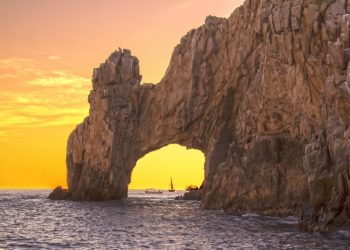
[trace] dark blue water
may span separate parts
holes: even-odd
[[[62,249],[66,248],[85,249],[350,249],[350,231],[339,231],[326,235],[303,233],[298,232],[297,221],[294,217],[285,219],[249,215],[240,217],[226,214],[220,211],[208,211],[199,209],[199,203],[173,200],[175,194],[147,195],[140,191],[131,191],[128,200],[123,201],[101,202],[87,202],[53,201],[47,199],[48,191],[12,191],[0,190],[0,248],[9,249]]]

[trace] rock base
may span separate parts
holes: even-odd
[[[52,200],[66,200],[70,199],[70,194],[68,190],[69,189],[64,189],[60,186],[56,187],[49,195],[48,198]]]
[[[202,199],[202,191],[200,190],[192,190],[190,191],[189,191],[185,193],[183,194],[185,195],[178,196],[174,199],[178,200],[188,200],[201,201]]]

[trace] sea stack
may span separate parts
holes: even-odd
[[[102,200],[121,199],[126,197],[132,171],[138,159],[150,152],[172,143],[200,150],[205,154],[205,178],[202,193],[202,208],[221,209],[237,214],[250,212],[272,215],[300,215],[304,230],[327,231],[333,227],[349,224],[350,218],[350,0],[246,0],[242,6],[236,9],[228,19],[209,16],[204,25],[189,32],[174,49],[167,71],[159,84],[141,84],[138,59],[125,49],[114,52],[100,67],[94,70],[92,82],[93,87],[89,96],[90,110],[89,116],[70,135],[67,148],[67,159],[69,199],[84,200]],[[311,215],[306,217],[305,208],[309,208]]]

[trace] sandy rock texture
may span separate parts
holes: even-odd
[[[205,175],[202,204],[204,208],[222,209],[235,214],[250,212],[274,215],[284,215],[299,214],[305,230],[325,231],[334,227],[349,224],[350,214],[350,0],[246,0],[242,6],[236,9],[228,19],[208,16],[204,25],[189,32],[175,48],[166,74],[159,84],[140,84],[139,61],[127,50],[115,51],[93,74],[93,88],[89,96],[90,114],[69,136],[67,151],[68,183],[70,199],[87,200],[125,199],[132,171],[138,159],[148,153],[171,143],[175,143],[200,150],[205,154]],[[305,216],[304,207],[309,207],[311,215]]]

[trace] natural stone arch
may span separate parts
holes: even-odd
[[[305,204],[310,204],[313,212],[306,224],[315,230],[324,230],[337,219],[342,222],[349,222],[350,200],[349,154],[350,122],[350,68],[349,64],[350,30],[349,1],[334,0],[328,1],[279,0],[273,1],[247,0],[228,19],[208,17],[203,26],[188,33],[174,50],[167,72],[161,82],[156,85],[140,83],[138,60],[127,50],[114,52],[93,74],[93,89],[89,95],[90,115],[70,135],[67,148],[68,192],[65,196],[72,199],[95,200],[121,199],[127,196],[127,189],[131,171],[138,159],[148,152],[170,143],[174,143],[201,150],[205,155],[205,174],[203,207],[224,209],[235,213],[254,212],[266,214],[292,215]]]
[[[198,30],[190,32],[176,48],[173,54],[171,63],[162,81],[158,84],[140,84],[141,79],[138,60],[127,50],[114,52],[99,68],[94,70],[93,79],[93,89],[89,95],[90,113],[83,124],[79,125],[69,138],[67,150],[68,186],[73,198],[91,200],[118,199],[127,197],[127,189],[133,167],[138,159],[150,152],[170,144],[179,144],[188,148],[198,149],[204,153],[206,158],[205,170],[206,176],[211,173],[207,163],[212,161],[217,165],[223,158],[224,150],[217,149],[230,142],[230,136],[221,130],[230,123],[230,104],[232,104],[232,91],[223,92],[223,86],[213,83],[218,82],[222,84],[228,80],[228,56],[226,51],[222,49],[225,45],[225,37],[227,33],[227,19],[207,18],[207,24]],[[226,116],[225,122],[219,121]],[[227,61],[224,65],[222,59]]]

